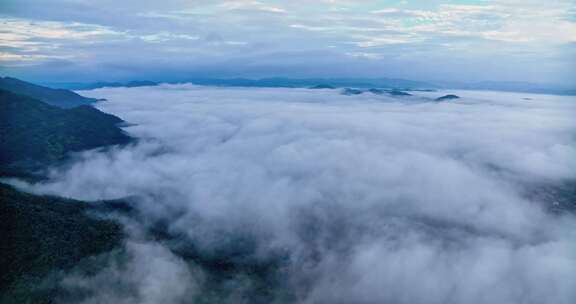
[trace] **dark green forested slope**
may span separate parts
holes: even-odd
[[[82,105],[88,105],[97,101],[97,99],[84,97],[74,92],[63,89],[54,89],[34,84],[10,77],[0,77],[0,89],[10,91],[19,94],[26,95],[44,102],[48,104],[64,108],[70,108]]]
[[[0,276],[0,303],[51,303],[57,289],[59,270],[64,270],[75,266],[82,260],[111,250],[120,244],[122,237],[121,226],[111,221],[98,219],[88,216],[88,211],[95,207],[89,203],[50,196],[41,196],[24,193],[4,184],[0,184],[0,229],[1,233],[0,248],[0,268],[3,272]]]
[[[64,269],[70,269],[118,246],[123,236],[119,225],[113,221],[102,220],[89,216],[90,211],[95,211],[96,204],[49,196],[41,196],[25,193],[0,183],[0,303],[52,303],[56,297],[57,288]],[[0,89],[0,176],[31,176],[34,170],[54,164],[71,152],[130,142],[130,138],[117,125],[123,121],[115,116],[104,113],[90,106],[82,105],[66,109],[50,105],[33,97],[46,91],[32,84],[12,81],[17,84],[17,93]],[[5,78],[0,80],[0,87],[7,85]]]
[[[81,106],[70,109],[64,109],[49,105],[33,98],[0,89],[0,175],[16,175],[22,171],[62,159],[67,153],[111,145],[128,143],[131,139],[117,125],[123,121],[115,116],[104,113],[90,106]]]

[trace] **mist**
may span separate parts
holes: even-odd
[[[574,303],[576,299],[576,221],[573,214],[574,197],[562,197],[564,187],[574,187],[576,176],[576,105],[571,97],[517,93],[463,91],[419,92],[413,97],[389,97],[366,93],[356,96],[343,96],[336,90],[206,87],[185,84],[135,88],[109,88],[81,92],[87,96],[107,99],[96,106],[131,123],[124,130],[139,140],[136,144],[104,151],[96,150],[75,154],[71,163],[52,169],[46,182],[33,184],[11,181],[29,191],[87,200],[127,199],[139,213],[138,220],[119,217],[129,233],[122,259],[111,253],[95,276],[72,272],[62,283],[63,288],[83,291],[83,296],[73,301],[84,303],[193,303],[210,300],[225,303],[450,303]],[[232,274],[214,270],[214,260],[224,260],[234,265]],[[433,98],[451,92],[463,97],[457,101],[435,102]],[[151,230],[161,224],[166,239],[150,238]]]

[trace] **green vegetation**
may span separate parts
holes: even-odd
[[[37,85],[9,77],[0,77],[0,89],[6,90],[18,94],[26,95],[46,103],[52,105],[64,108],[70,108],[82,105],[88,105],[97,101],[96,99],[84,97],[71,91],[63,89],[54,89]]]
[[[112,115],[104,113],[90,106],[81,106],[70,109],[63,109],[52,106],[30,97],[0,90],[0,175],[20,175],[33,169],[63,159],[68,153],[112,145],[130,143],[130,138],[117,125],[123,121]]]
[[[90,203],[50,196],[40,196],[24,193],[4,184],[0,184],[0,229],[2,233],[0,268],[3,272],[0,278],[0,303],[51,303],[64,270],[70,269],[82,261],[111,250],[119,246],[123,236],[120,225],[108,220],[103,220],[88,216],[88,212],[96,207],[96,203]]]
[[[67,271],[82,264],[99,265],[93,260],[119,246],[123,237],[120,225],[110,220],[97,219],[88,213],[106,209],[97,204],[49,196],[41,196],[24,193],[0,183],[0,231],[2,238],[0,245],[0,303],[52,303],[56,299],[60,280]],[[104,113],[90,106],[82,105],[67,109],[60,108],[31,97],[52,90],[10,79],[19,89],[34,88],[30,91],[16,93],[0,89],[0,176],[35,177],[34,171],[64,159],[70,152],[128,143],[132,140],[117,126],[123,121],[115,116]],[[6,78],[0,79],[0,87],[6,84]]]

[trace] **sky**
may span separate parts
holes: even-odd
[[[417,92],[412,97],[394,97],[371,94],[344,96],[337,91],[288,88],[239,88],[165,84],[138,88],[107,88],[82,92],[91,97],[107,99],[95,105],[102,110],[125,119],[131,125],[124,130],[139,140],[134,145],[82,152],[70,158],[71,163],[53,170],[47,179],[35,184],[16,183],[25,190],[85,200],[125,198],[137,210],[129,219],[121,218],[128,235],[125,245],[127,259],[97,259],[97,265],[84,273],[71,274],[63,283],[75,304],[117,303],[168,304],[199,303],[351,303],[470,304],[501,303],[514,304],[572,304],[576,302],[576,220],[573,202],[576,177],[575,104],[572,97],[537,94],[465,91]],[[252,265],[225,275],[202,262],[214,256],[225,262]],[[432,98],[448,93],[458,94],[462,99],[437,103]],[[173,238],[147,237],[147,231],[159,230]],[[259,286],[257,274],[265,268],[266,288]],[[210,284],[222,281],[224,292]],[[259,292],[271,297],[258,300]],[[209,299],[220,293],[223,299]],[[283,301],[285,295],[297,298]]]
[[[267,1],[237,0],[233,1],[181,0],[148,1],[138,0],[115,1],[111,0],[1,0],[0,5],[0,73],[37,81],[81,81],[146,79],[160,81],[175,81],[198,77],[228,78],[233,77],[388,77],[421,80],[474,81],[525,81],[547,83],[571,84],[576,76],[576,3],[572,0],[455,0],[451,1],[361,0],[273,0]]]

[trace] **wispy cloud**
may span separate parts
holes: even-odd
[[[4,13],[3,44],[10,47],[3,50],[5,64],[17,63],[23,54],[32,47],[43,47],[35,54],[39,63],[39,67],[13,71],[24,73],[44,73],[41,64],[48,63],[52,56],[75,58],[72,62],[77,65],[88,65],[87,57],[94,61],[103,60],[102,64],[125,65],[124,53],[139,52],[153,58],[170,56],[174,66],[188,67],[194,61],[190,56],[207,56],[200,60],[202,66],[212,65],[212,73],[229,70],[231,62],[244,62],[256,67],[260,58],[272,67],[271,58],[276,57],[277,73],[281,74],[283,62],[291,59],[279,57],[278,54],[291,54],[287,57],[306,52],[330,54],[334,67],[352,64],[340,58],[352,58],[347,54],[370,53],[382,59],[381,66],[403,66],[405,75],[397,74],[387,75],[418,78],[449,76],[429,73],[440,65],[456,75],[462,67],[454,63],[459,62],[466,66],[466,72],[454,77],[460,79],[464,74],[473,80],[485,79],[490,72],[483,63],[487,61],[499,60],[497,66],[505,67],[508,75],[502,80],[565,81],[573,74],[566,59],[576,40],[576,21],[573,17],[574,4],[570,0],[542,1],[522,1],[510,0],[445,2],[439,1],[414,2],[392,1],[383,4],[372,1],[193,1],[170,0],[165,3],[125,1],[118,3],[106,2],[97,4],[87,1],[69,2],[57,0],[50,6],[38,5],[37,0],[23,0],[11,5],[20,8]],[[235,69],[245,71],[241,76],[273,75],[273,73],[236,65]],[[104,45],[119,52],[119,56],[105,55],[103,49]],[[422,62],[424,49],[427,57],[435,62]],[[368,68],[357,76],[372,75]],[[539,75],[527,71],[540,70]],[[317,65],[317,72],[326,69]],[[247,54],[254,54],[253,58],[247,59]],[[81,48],[75,46],[85,41]]]
[[[88,45],[100,42],[108,42],[125,37],[125,33],[115,31],[108,27],[99,25],[79,23],[76,22],[70,23],[51,21],[35,21],[23,19],[5,18],[0,20],[2,27],[0,30],[0,49],[4,50],[0,59],[6,63],[14,63],[46,60],[49,59],[59,59],[81,57],[82,53],[73,53],[65,51],[68,43],[71,43],[75,45],[84,44]]]

